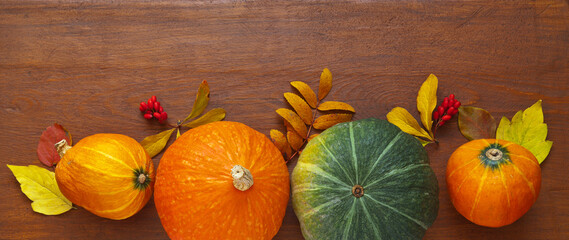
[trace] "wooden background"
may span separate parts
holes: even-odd
[[[425,239],[569,239],[569,146],[568,142],[569,96],[569,1],[398,1],[297,1],[293,2],[171,1],[126,2],[120,1],[0,1],[0,179],[2,183],[0,198],[0,239],[167,239],[152,201],[134,217],[121,221],[102,219],[80,208],[58,216],[43,216],[32,211],[30,203],[5,164],[41,165],[36,156],[36,147],[42,131],[56,121],[72,132],[75,141],[95,133],[105,132],[126,134],[138,140],[161,131],[164,126],[142,119],[137,104],[156,94],[173,122],[189,114],[200,81],[207,80],[212,88],[209,108],[222,107],[227,110],[227,120],[243,122],[267,135],[271,128],[282,128],[282,121],[273,110],[287,106],[281,94],[292,90],[289,81],[303,80],[316,89],[322,68],[328,67],[334,75],[334,85],[327,99],[349,102],[356,110],[355,119],[382,118],[395,106],[405,107],[418,117],[415,105],[416,93],[422,83],[431,72],[439,77],[439,99],[453,92],[463,104],[486,108],[497,118],[508,117],[542,99],[550,140],[555,142],[550,155],[542,165],[542,189],[537,202],[525,216],[510,226],[494,229],[474,225],[458,214],[449,200],[444,177],[446,162],[452,151],[465,142],[454,119],[438,132],[439,144],[426,147],[441,188],[439,217],[425,235]],[[274,239],[302,239],[298,221],[289,204],[282,228]],[[160,154],[153,161],[159,165]]]

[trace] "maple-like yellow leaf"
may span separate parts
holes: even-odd
[[[540,100],[522,112],[518,111],[510,121],[505,117],[502,118],[498,127],[497,130],[496,138],[513,142],[518,144],[524,147],[534,154],[540,164],[543,162],[549,153],[553,143],[554,142],[546,140],[548,130],[544,120],[542,108],[542,101]]]
[[[396,107],[390,111],[387,115],[387,120],[401,129],[402,131],[417,137],[433,140],[427,131],[420,127],[420,126],[416,119],[405,109],[400,107]]]
[[[327,95],[330,91],[332,87],[332,75],[329,69],[327,68],[325,68],[322,72],[320,78],[320,80],[318,92],[318,99],[321,100],[325,97],[327,96]]]
[[[287,121],[298,134],[304,138],[307,137],[308,131],[306,125],[302,119],[296,113],[291,110],[285,108],[281,108],[276,110],[277,113]]]
[[[346,103],[338,101],[327,101],[320,104],[317,109],[321,111],[341,110],[344,111],[355,112],[355,109],[350,105]]]
[[[31,204],[33,211],[47,215],[58,215],[68,211],[72,208],[72,203],[62,194],[57,185],[54,173],[46,169],[32,165],[28,166],[21,166],[7,165],[10,169],[20,184],[22,192],[31,200],[33,201]]]
[[[433,123],[432,118],[433,111],[436,107],[437,103],[437,96],[436,96],[438,85],[438,80],[436,76],[431,73],[422,85],[418,93],[417,100],[417,108],[420,113],[421,122],[429,134],[429,139],[433,139],[432,127]]]
[[[284,96],[287,101],[293,108],[299,116],[304,122],[304,123],[308,125],[312,123],[313,118],[313,114],[311,109],[307,102],[301,98],[301,97],[296,94],[288,92],[283,94],[285,95]]]
[[[166,145],[172,134],[176,128],[172,128],[172,129],[167,130],[154,135],[149,136],[143,139],[140,143],[148,153],[149,154],[151,158],[155,156],[163,150]]]
[[[207,107],[209,100],[209,95],[210,91],[208,83],[204,80],[200,85],[196,97],[191,113],[181,122],[185,122],[200,115],[205,109]]]
[[[338,113],[336,114],[329,114],[323,115],[317,118],[314,122],[313,127],[316,129],[320,130],[324,130],[333,126],[339,123],[351,121],[353,114],[349,113]]]
[[[305,83],[301,81],[294,81],[290,83],[295,89],[297,89],[309,105],[312,108],[316,108],[317,102],[317,100],[315,92]]]

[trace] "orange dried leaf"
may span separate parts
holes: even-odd
[[[290,145],[295,151],[297,151],[301,148],[304,143],[303,138],[294,131],[288,131],[287,134],[287,138]]]
[[[271,129],[270,132],[270,136],[275,145],[281,152],[281,153],[290,155],[291,149],[290,151],[290,146],[285,135],[281,132],[280,131],[275,129]]]
[[[312,111],[309,105],[301,97],[296,94],[288,92],[283,94],[288,103],[293,107],[296,112],[300,117],[306,124],[311,124],[312,122]]]
[[[321,100],[330,92],[332,85],[332,75],[329,69],[325,68],[321,74],[320,79],[318,94],[318,99]]]
[[[317,104],[317,100],[315,92],[305,83],[301,81],[295,81],[291,82],[291,84],[294,88],[298,90],[299,92],[310,106],[310,107],[315,108]]]
[[[306,136],[308,131],[306,126],[302,119],[296,113],[291,110],[285,108],[281,108],[276,110],[277,113],[287,121],[300,136]]]
[[[310,141],[315,137],[319,135],[320,134],[313,134],[309,136],[307,140],[307,142]]]
[[[322,103],[318,106],[318,110],[322,111],[339,110],[354,112],[355,112],[355,109],[350,105],[346,103],[337,101],[328,101]]]
[[[345,114],[340,113],[336,114],[331,114],[323,115],[317,118],[314,122],[314,128],[321,130],[324,130],[338,123],[346,122],[351,120],[352,116],[352,114]]]

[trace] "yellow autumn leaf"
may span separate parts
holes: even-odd
[[[303,138],[294,131],[287,131],[287,136],[288,142],[292,148],[293,149],[296,151],[297,151],[301,148],[304,143]]]
[[[316,129],[320,130],[324,130],[335,125],[339,123],[351,121],[352,117],[353,114],[349,113],[338,113],[336,114],[329,114],[323,115],[317,118],[314,122],[313,127]]]
[[[220,108],[214,108],[206,113],[200,117],[187,123],[182,125],[182,126],[190,128],[194,128],[203,125],[213,122],[222,120],[225,118],[226,112],[224,109]]]
[[[318,99],[321,100],[325,97],[326,97],[329,92],[330,92],[332,85],[332,75],[329,69],[325,68],[322,72],[320,78],[318,93]]]
[[[396,107],[390,111],[387,115],[387,120],[401,129],[402,131],[415,136],[431,140],[433,139],[426,130],[420,127],[419,123],[416,120],[406,109],[400,107]]]
[[[205,109],[207,107],[209,100],[209,95],[210,91],[208,83],[204,80],[200,85],[198,91],[192,110],[190,114],[185,118],[183,122],[185,122],[200,115]]]
[[[298,134],[303,137],[303,138],[307,136],[308,131],[306,126],[303,120],[296,113],[291,110],[285,108],[281,108],[276,110],[277,113],[287,121]]]
[[[72,208],[72,203],[60,192],[55,179],[55,173],[43,168],[34,165],[26,166],[21,166],[7,165],[10,169],[20,184],[22,192],[31,200],[33,201],[31,204],[33,211],[47,215],[57,215],[66,212]]]
[[[417,108],[420,113],[421,122],[429,134],[429,139],[433,139],[432,127],[433,123],[432,118],[433,111],[436,107],[437,103],[437,96],[436,96],[438,84],[438,80],[436,76],[431,73],[422,85],[418,93],[417,100]]]
[[[298,95],[293,93],[288,92],[283,94],[285,95],[284,96],[287,101],[293,108],[299,116],[304,122],[304,123],[308,125],[312,123],[313,118],[312,111],[310,107],[305,100],[304,100],[299,96]]]
[[[543,162],[550,152],[553,142],[546,140],[548,131],[547,126],[544,121],[542,106],[542,101],[540,100],[531,106],[523,111],[518,111],[510,121],[505,117],[502,118],[498,127],[497,130],[496,138],[513,142],[518,144],[524,147],[534,154],[540,164]]]
[[[172,128],[172,129],[161,132],[155,135],[152,135],[147,137],[140,142],[140,143],[148,153],[149,154],[151,158],[155,156],[163,150],[167,143],[171,135],[176,128]]]
[[[294,81],[290,83],[295,89],[297,89],[309,105],[312,108],[316,108],[317,102],[317,100],[315,92],[305,83],[301,81]]]
[[[177,130],[176,139],[177,139],[181,136],[180,131],[180,130],[178,127]]]
[[[329,101],[321,103],[318,107],[318,110],[322,111],[339,110],[347,111],[356,113],[355,112],[355,109],[350,105],[346,103],[337,101]]]
[[[281,152],[282,153],[287,155],[285,156],[290,156],[291,154],[291,146],[290,146],[286,137],[283,133],[278,130],[274,129],[270,129],[270,136],[275,145]]]

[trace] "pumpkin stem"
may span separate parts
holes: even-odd
[[[54,145],[60,157],[63,158],[63,157],[68,150],[72,148],[67,142],[65,139],[62,139],[62,140],[58,142]]]
[[[146,181],[146,174],[142,173],[138,176],[138,181],[140,184],[144,184]]]
[[[501,160],[503,155],[503,152],[496,148],[491,148],[487,150],[485,154],[488,159],[495,161]]]
[[[360,185],[354,185],[352,189],[352,193],[355,197],[359,198],[363,196],[364,194],[364,190],[362,186]]]
[[[237,189],[241,191],[245,191],[250,188],[253,184],[253,177],[250,171],[242,166],[238,165],[235,165],[231,170],[231,174],[233,178],[233,186]]]

